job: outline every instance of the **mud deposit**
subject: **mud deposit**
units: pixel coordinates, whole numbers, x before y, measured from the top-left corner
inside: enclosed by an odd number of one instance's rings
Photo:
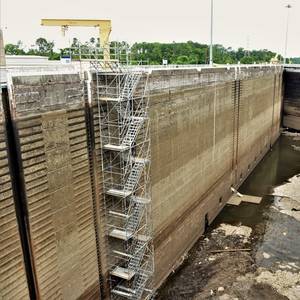
[[[267,299],[287,299],[296,300],[300,299],[300,178],[300,152],[293,146],[300,147],[299,135],[282,136],[274,147],[252,173],[240,189],[241,193],[263,197],[261,204],[242,203],[238,206],[226,206],[203,237],[199,239],[187,256],[180,268],[171,276],[157,293],[156,299],[218,299],[222,300],[237,299],[254,300]]]

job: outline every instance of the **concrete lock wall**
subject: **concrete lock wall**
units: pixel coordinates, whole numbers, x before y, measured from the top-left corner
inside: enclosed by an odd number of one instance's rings
[[[108,247],[106,234],[105,211],[102,194],[101,147],[95,82],[81,78],[78,74],[42,74],[11,77],[9,103],[6,108],[11,114],[7,121],[11,123],[10,136],[10,152],[15,147],[10,166],[16,178],[16,191],[13,198],[8,176],[6,177],[8,194],[5,204],[5,209],[1,208],[0,227],[10,223],[8,230],[14,237],[14,257],[10,253],[12,240],[6,240],[1,234],[0,247],[1,260],[13,271],[1,273],[1,295],[5,300],[18,291],[24,294],[35,293],[40,299],[97,299],[108,296]],[[231,194],[230,186],[238,187],[279,136],[281,100],[282,67],[277,67],[251,68],[236,68],[153,70],[149,76],[151,136],[151,153],[152,219],[154,230],[155,265],[154,286],[158,287],[168,275],[180,262],[183,255],[203,232],[206,224],[211,222],[223,207]],[[0,176],[7,175],[8,162],[6,158],[7,153],[3,152]],[[9,257],[18,259],[10,262]]]
[[[150,80],[151,99],[150,103],[152,152],[151,157],[151,173],[153,211],[155,259],[155,287],[159,286],[168,275],[180,262],[183,255],[203,232],[206,220],[210,223],[224,206],[231,193],[231,186],[238,187],[278,137],[280,124],[282,68],[245,69],[236,77],[242,80],[234,80],[235,75],[232,70],[181,71],[157,71],[152,73]]]
[[[99,277],[95,225],[94,221],[93,192],[90,173],[91,169],[88,148],[88,144],[86,108],[83,96],[83,83],[78,74],[57,74],[55,75],[17,76],[12,78],[10,94],[10,110],[12,114],[13,132],[16,141],[17,155],[16,159],[20,161],[21,183],[24,190],[23,199],[28,217],[30,252],[34,277],[35,292],[38,299],[95,299],[99,298]]]
[[[285,84],[284,91],[284,103],[283,108],[284,106],[283,126],[296,130],[300,130],[300,69],[295,68],[295,69],[290,68],[285,70],[284,74],[285,80],[284,79]]]

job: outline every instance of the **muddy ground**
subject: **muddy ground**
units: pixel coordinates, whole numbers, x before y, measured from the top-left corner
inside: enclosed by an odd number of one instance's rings
[[[259,193],[251,188],[246,189],[250,194],[263,196],[263,200],[259,205],[255,204],[243,203],[238,206],[226,206],[203,237],[199,239],[187,256],[180,268],[172,275],[168,279],[158,292],[155,298],[160,300],[177,299],[215,299],[226,300],[233,299],[256,300],[275,300],[280,299],[300,300],[300,176],[298,175],[283,180],[281,169],[283,161],[276,171],[279,175],[271,183],[267,180],[266,187],[258,187]],[[252,180],[252,184],[258,177],[260,181],[268,165],[279,155],[273,153],[266,166],[259,170]],[[290,136],[285,151],[299,151],[293,147],[295,140]],[[294,156],[290,164],[300,164],[300,154],[296,162]],[[276,180],[280,177],[281,184],[276,187]],[[298,148],[300,142],[296,139]],[[256,186],[248,183],[249,186]]]
[[[254,280],[255,274],[258,274],[258,267],[255,262],[256,250],[253,241],[256,238],[252,237],[246,241],[244,236],[234,234],[226,236],[223,231],[217,229],[206,235],[207,237],[199,240],[188,256],[183,265],[177,271],[175,275],[170,277],[168,281],[159,292],[157,299],[242,299],[287,299],[268,284],[257,282]],[[231,252],[211,253],[217,250],[232,250],[234,249],[245,249],[245,251],[235,251]]]

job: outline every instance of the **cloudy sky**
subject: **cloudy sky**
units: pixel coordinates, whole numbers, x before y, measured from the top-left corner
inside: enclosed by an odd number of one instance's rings
[[[59,28],[40,26],[40,18],[77,18],[112,19],[113,29],[111,39],[116,40],[125,40],[130,42],[139,41],[177,42],[191,40],[208,44],[209,38],[210,10],[210,0],[186,0],[182,1],[176,0],[82,0],[1,0],[1,26],[4,31],[4,36],[6,43],[21,40],[28,46],[32,45],[37,38],[41,36],[54,41],[58,47],[67,47],[74,36],[78,36],[83,41],[87,40],[92,36],[97,36],[97,31],[93,28],[75,28],[69,29],[68,34],[63,38]],[[215,6],[214,38],[215,42],[227,46],[259,49],[266,48],[280,53],[284,53],[284,44],[287,14],[286,3],[294,5],[290,12],[290,22],[288,56],[300,56],[300,3],[295,0],[214,0]]]

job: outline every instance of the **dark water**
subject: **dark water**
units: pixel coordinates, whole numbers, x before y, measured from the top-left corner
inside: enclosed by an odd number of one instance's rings
[[[256,248],[256,263],[260,266],[277,269],[279,265],[296,264],[298,266],[290,268],[296,271],[300,269],[300,222],[293,218],[280,212],[274,208],[274,196],[271,195],[274,187],[283,184],[290,178],[300,173],[300,152],[294,149],[292,145],[300,146],[300,141],[288,136],[281,136],[273,148],[258,165],[253,171],[238,191],[244,194],[264,197],[260,205],[247,203],[242,203],[238,206],[226,206],[212,224],[212,229],[222,223],[226,223],[234,225],[242,224],[252,228],[255,242],[252,246]],[[271,257],[265,258],[264,253]]]
[[[291,145],[300,146],[300,141],[288,136],[281,136],[277,142],[269,152],[253,171],[244,183],[239,190],[242,193],[258,196],[263,196],[272,192],[272,188],[283,183],[288,179],[300,173],[300,152],[295,150]]]

